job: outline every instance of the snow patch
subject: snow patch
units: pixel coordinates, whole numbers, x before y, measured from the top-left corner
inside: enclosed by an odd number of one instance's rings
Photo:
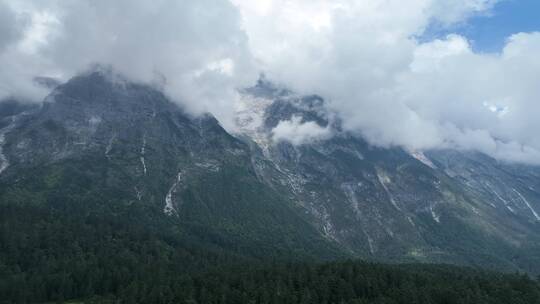
[[[379,182],[382,186],[386,193],[389,198],[389,199],[392,204],[398,211],[402,211],[402,210],[397,204],[397,203],[390,192],[387,186],[387,184],[391,183],[391,180],[389,176],[385,174],[382,170],[377,170],[377,177]]]
[[[323,235],[327,238],[337,241],[335,228],[334,227],[330,219],[330,216],[328,212],[325,207],[322,207],[322,209],[320,215],[321,215]]]
[[[356,195],[355,187],[353,183],[343,183],[341,186],[342,189],[349,202],[350,202],[356,215],[359,216],[361,213],[359,206],[359,203],[357,198]]]
[[[258,98],[247,95],[241,95],[235,102],[235,124],[236,128],[235,132],[249,137],[260,147],[264,155],[268,158],[271,141],[264,128],[264,118],[266,110],[273,102],[273,100],[262,98]]]
[[[97,116],[92,116],[88,121],[91,126],[95,126],[99,124],[102,120],[101,117]]]
[[[180,170],[177,175],[176,180],[170,188],[165,198],[165,202],[164,213],[169,216],[174,215],[178,215],[177,211],[174,207],[173,202],[173,194],[176,190],[177,187],[182,180],[182,173]]]
[[[143,167],[143,172],[145,176],[147,174],[147,170],[145,162],[145,158],[141,156],[140,159],[141,163]]]
[[[140,202],[142,198],[142,193],[138,188],[136,185],[134,188],[136,195],[137,198]]]
[[[437,215],[434,210],[433,207],[433,205],[430,205],[429,209],[433,219],[438,223],[440,223],[440,215]]]
[[[368,233],[364,231],[364,232],[366,236],[367,237],[369,250],[372,255],[375,253],[374,245],[373,244],[373,240]]]
[[[198,162],[194,165],[200,168],[202,168],[212,172],[218,172],[220,169],[220,167],[218,163],[210,162]]]
[[[505,199],[492,187],[490,183],[485,183],[485,184],[496,197],[501,201],[502,201],[505,206],[510,212],[514,214],[516,213],[514,209],[511,207],[509,202]],[[491,205],[494,207],[495,207],[493,204]]]
[[[407,219],[410,224],[414,227],[416,227],[416,225],[410,216],[407,216]]]
[[[512,189],[520,198],[525,204],[531,212],[537,221],[540,221],[540,217],[537,212],[533,209],[528,200],[519,192],[516,189],[512,188]]]
[[[6,138],[6,134],[8,133],[14,128],[16,120],[16,116],[11,116],[11,121],[8,126],[5,127],[0,130],[0,174],[7,169],[9,165],[9,161],[4,153],[4,147]]]
[[[306,181],[304,178],[299,175],[285,171],[280,168],[276,164],[276,168],[281,172],[285,174],[286,178],[286,180],[281,180],[282,184],[285,185],[289,185],[291,188],[294,194],[299,194],[303,192]]]
[[[145,162],[145,158],[144,158],[146,146],[146,135],[143,136],[143,141],[140,152],[141,156],[140,155],[140,160],[143,167],[143,170],[145,176],[147,173],[147,168]]]
[[[113,134],[109,140],[105,150],[105,156],[108,158],[110,158],[110,156],[109,154],[112,149],[114,141],[115,141],[117,135],[115,134]]]
[[[421,162],[427,166],[433,169],[437,169],[437,168],[429,158],[425,155],[423,151],[417,150],[408,150],[409,155]]]

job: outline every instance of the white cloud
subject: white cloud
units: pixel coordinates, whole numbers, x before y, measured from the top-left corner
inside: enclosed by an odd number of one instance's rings
[[[13,95],[16,95],[25,99],[43,95],[42,92],[32,84],[32,80],[33,76],[31,70],[33,66],[38,65],[31,59],[24,55],[19,47],[19,43],[31,24],[31,16],[25,13],[16,13],[5,1],[0,1],[0,95],[0,99]]]
[[[475,14],[482,13],[488,13],[498,0],[460,0],[446,1],[429,1],[430,3],[428,9],[436,20],[444,25],[451,25],[455,23],[463,22],[467,18]]]
[[[262,13],[245,4],[245,0],[234,0],[242,11],[244,22],[254,54],[262,63],[268,77],[289,86],[302,93],[314,93],[324,96],[330,103],[330,107],[342,117],[346,128],[360,133],[372,143],[381,146],[399,145],[411,149],[451,148],[479,150],[499,159],[540,163],[540,137],[535,130],[539,130],[539,120],[534,118],[540,113],[540,83],[536,75],[540,74],[538,41],[539,33],[518,34],[511,37],[501,54],[481,54],[473,51],[466,37],[453,34],[445,38],[422,43],[414,39],[433,23],[443,27],[464,22],[474,14],[488,14],[496,1],[488,0],[433,1],[427,0],[415,0],[406,2],[392,0],[346,1],[294,1],[298,11],[305,12],[308,7],[319,16],[326,16],[324,26],[314,27],[312,20],[292,15],[279,7],[287,7],[291,1],[273,0]]]
[[[175,100],[182,104],[193,113],[211,111],[226,124],[231,124],[233,111],[229,101],[234,99],[237,89],[251,84],[257,76],[247,44],[247,37],[240,27],[240,16],[238,10],[227,0],[178,1],[170,0],[144,1],[121,0],[117,1],[95,0],[62,1],[48,0],[38,2],[23,0],[12,3],[0,0],[13,11],[10,15],[29,15],[32,19],[27,31],[20,33],[17,41],[18,47],[2,53],[1,63],[13,61],[18,65],[24,62],[26,66],[25,73],[32,75],[54,74],[68,78],[86,69],[94,63],[111,65],[118,72],[136,81],[151,83],[163,75],[166,79],[165,91]],[[21,71],[17,65],[0,71],[0,78],[11,78],[12,71]],[[3,96],[21,91],[11,84],[4,88]],[[17,79],[18,84],[26,79]]]
[[[25,24],[24,20],[22,20],[15,15],[11,8],[4,3],[0,2],[0,51],[2,51],[8,46],[15,41],[21,34]]]
[[[450,27],[477,14],[488,14],[497,0],[409,0],[406,4],[400,0],[266,0],[136,1],[74,0],[12,1],[0,0],[0,98],[13,94],[37,99],[45,93],[34,87],[31,80],[37,74],[70,77],[96,62],[112,65],[117,71],[137,81],[152,82],[161,75],[167,77],[165,92],[193,113],[211,111],[227,127],[233,126],[235,90],[253,83],[261,70],[270,78],[300,93],[319,94],[328,100],[330,109],[342,117],[346,129],[362,134],[373,144],[384,146],[400,145],[409,149],[453,148],[478,150],[500,159],[540,163],[539,113],[540,33],[519,33],[510,37],[500,54],[474,53],[466,37],[455,35],[420,43],[416,38],[431,24]],[[327,135],[320,127],[292,120],[281,124],[273,136],[281,139],[290,136],[294,143]]]
[[[540,33],[512,35],[501,54],[475,54],[470,48],[463,37],[451,36],[444,40],[438,40],[419,46],[411,65],[411,69],[401,74],[400,80],[396,86],[399,93],[395,98],[412,109],[425,120],[431,121],[431,129],[438,130],[433,145],[426,148],[445,146],[467,149],[476,149],[500,159],[540,163],[540,138],[535,130],[539,130],[540,124],[535,117],[540,111],[540,101],[539,80],[532,75],[540,73],[540,59],[536,55],[540,50]]]
[[[327,139],[332,135],[329,127],[322,127],[312,121],[303,122],[301,116],[294,116],[289,120],[283,120],[279,122],[277,126],[272,129],[272,139],[277,142],[285,140],[295,145],[299,145],[318,140]]]

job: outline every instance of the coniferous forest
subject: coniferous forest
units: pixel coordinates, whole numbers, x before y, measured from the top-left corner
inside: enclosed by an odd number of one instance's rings
[[[387,265],[348,260],[336,262],[315,260],[308,257],[279,255],[264,258],[250,253],[249,248],[241,255],[231,249],[224,249],[185,235],[196,235],[195,229],[187,228],[172,230],[149,219],[142,224],[136,207],[130,212],[116,217],[113,212],[95,213],[91,215],[66,214],[60,209],[3,205],[0,212],[0,303],[266,303],[513,303],[540,303],[540,283],[524,274],[503,274],[445,265]]]

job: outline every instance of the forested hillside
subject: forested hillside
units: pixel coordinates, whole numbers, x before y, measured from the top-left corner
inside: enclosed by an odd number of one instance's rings
[[[87,72],[58,87],[45,100],[42,106],[23,107],[16,103],[0,109],[0,303],[95,302],[95,303],[540,303],[538,283],[522,275],[503,275],[447,266],[365,264],[363,261],[394,263],[446,263],[536,274],[538,269],[537,223],[524,211],[508,218],[505,210],[516,210],[535,202],[531,191],[517,191],[537,181],[534,168],[498,207],[490,205],[490,195],[474,192],[400,149],[376,149],[350,134],[341,134],[333,139],[299,147],[284,143],[257,142],[263,135],[269,140],[271,131],[245,128],[244,135],[229,134],[212,115],[191,116],[151,86],[111,79],[111,75],[102,71]],[[261,118],[272,124],[272,118],[301,114],[317,120],[315,114],[322,101],[316,97],[274,101]],[[508,184],[514,175],[503,175],[497,169],[487,172]],[[512,198],[515,209],[507,209],[504,204]],[[433,158],[440,167],[444,159]],[[458,166],[451,171],[464,174]],[[353,258],[355,262],[338,262]]]

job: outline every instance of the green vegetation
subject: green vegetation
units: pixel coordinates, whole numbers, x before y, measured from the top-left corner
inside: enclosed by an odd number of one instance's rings
[[[62,303],[65,299],[85,299],[82,303],[383,303],[540,303],[540,284],[523,275],[505,275],[449,266],[407,265],[393,266],[350,261],[329,263],[302,263],[268,262],[239,256],[195,242],[178,242],[174,233],[143,229],[129,216],[123,219],[110,217],[100,218],[90,217],[84,222],[72,219],[60,219],[47,223],[37,218],[50,218],[54,215],[30,209],[2,208],[2,254],[0,272],[0,303],[31,303],[51,301]],[[31,223],[5,219],[22,213],[37,223],[29,228],[24,226]]]
[[[178,218],[163,215],[162,202],[136,200],[126,186],[133,183],[129,175],[99,159],[89,157],[81,161],[66,161],[59,165],[44,166],[19,173],[23,178],[11,179],[0,187],[0,303],[110,303],[475,303],[540,303],[540,285],[526,276],[491,273],[449,266],[405,265],[394,266],[361,262],[330,262],[348,257],[329,242],[318,237],[306,222],[283,202],[269,200],[272,196],[260,188],[250,173],[233,168],[213,173],[191,172],[188,191],[182,193],[183,208]],[[239,176],[222,176],[218,174],[235,174]]]
[[[285,262],[290,260],[303,258],[283,255],[270,258],[257,257],[257,248],[242,248],[244,254],[213,245],[223,241],[210,231],[197,231],[170,225],[140,204],[121,209],[76,208],[76,203],[58,208],[20,204],[0,204],[0,303],[37,303],[44,302],[63,303],[77,298],[82,303],[475,303],[540,303],[540,284],[524,275],[491,273],[478,270],[439,265],[386,265],[352,261],[338,262]],[[216,242],[209,241],[210,236],[217,237]],[[199,236],[206,234],[207,240]]]

